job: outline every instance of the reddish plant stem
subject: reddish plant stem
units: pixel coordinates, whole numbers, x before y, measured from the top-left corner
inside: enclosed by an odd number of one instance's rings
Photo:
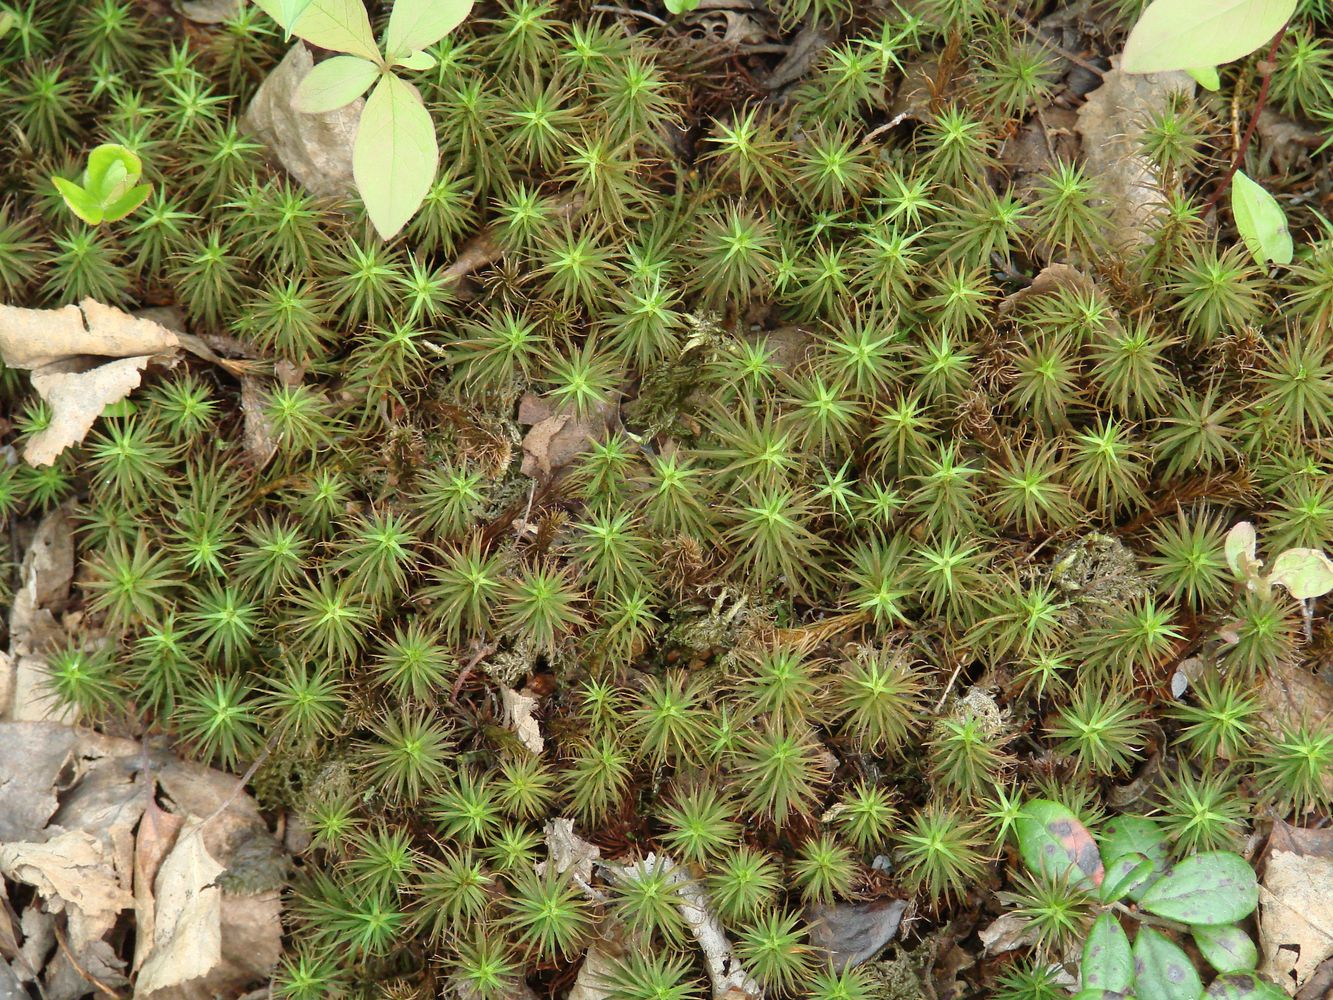
[[[1287,30],[1285,24],[1273,39],[1263,66],[1260,90],[1250,120],[1232,163],[1205,206],[1205,213],[1217,204],[1242,163],[1257,127],[1260,116],[1266,105],[1278,50]]]

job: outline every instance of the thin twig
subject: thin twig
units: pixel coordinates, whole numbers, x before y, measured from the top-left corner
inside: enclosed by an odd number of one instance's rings
[[[1230,166],[1204,207],[1204,215],[1210,209],[1215,207],[1241,165],[1258,125],[1259,119],[1267,101],[1279,47],[1285,36],[1287,29],[1285,24],[1273,39],[1266,58],[1261,65],[1262,73],[1260,90],[1249,123]]]
[[[675,31],[674,27],[668,22],[650,12],[601,4],[596,4],[591,7],[592,11],[632,17],[638,17],[670,30]]]
[[[935,707],[937,713],[943,706],[960,672],[964,661],[960,659],[956,665],[947,685]]]
[[[1106,71],[1092,63],[1054,43],[1042,36],[1037,26],[1023,18],[1016,18],[1040,44],[1074,64],[1094,74],[1100,78],[1104,77]]]
[[[52,927],[60,950],[78,974],[86,981],[93,985],[99,991],[116,1000],[122,1000],[121,995],[82,967],[72,954],[65,940],[64,935],[58,925],[53,924]]]
[[[258,770],[276,748],[280,734],[275,732],[263,749],[221,804],[195,828],[196,832],[200,831],[211,822],[223,813],[237,798]]]

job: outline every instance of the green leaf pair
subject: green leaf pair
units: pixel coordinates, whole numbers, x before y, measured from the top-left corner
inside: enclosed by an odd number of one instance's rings
[[[61,177],[53,177],[52,182],[66,204],[75,215],[90,225],[117,221],[126,217],[141,205],[151,193],[151,184],[139,184],[142,174],[142,164],[139,157],[120,144],[101,144],[91,151],[80,184]]]
[[[436,62],[425,50],[458,26],[471,10],[473,0],[395,0],[385,33],[383,55],[377,44],[362,0],[256,0],[257,4],[286,30],[315,46],[342,53],[318,64],[299,86],[292,103],[305,113],[325,113],[353,102],[370,89],[359,123],[353,150],[353,178],[375,230],[386,240],[397,234],[418,210],[435,178],[440,155],[434,127],[417,88],[396,76],[394,69],[425,70]]]
[[[1182,70],[1205,75],[1205,86],[1216,79],[1214,67],[1242,58],[1270,41],[1294,14],[1298,0],[1156,0],[1149,5],[1132,30],[1125,45],[1120,68],[1129,73],[1147,73]]]

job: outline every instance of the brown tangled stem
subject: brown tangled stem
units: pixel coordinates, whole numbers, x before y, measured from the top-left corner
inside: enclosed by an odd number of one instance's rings
[[[1204,213],[1215,207],[1232,180],[1243,161],[1258,125],[1259,119],[1266,105],[1278,51],[1287,31],[1285,23],[1272,40],[1266,57],[1261,66],[1261,81],[1260,90],[1248,125],[1230,166],[1205,205]]]

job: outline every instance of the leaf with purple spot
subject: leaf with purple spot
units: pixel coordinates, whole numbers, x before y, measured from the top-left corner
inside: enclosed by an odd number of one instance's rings
[[[1246,971],[1221,975],[1211,983],[1204,995],[1204,1000],[1289,1000],[1287,994],[1281,989],[1263,979],[1253,972]]]
[[[1161,933],[1148,926],[1140,926],[1133,948],[1136,995],[1151,1000],[1198,1000],[1204,985],[1187,953]]]
[[[1191,925],[1235,923],[1245,918],[1255,909],[1258,901],[1258,886],[1254,871],[1244,859],[1235,853],[1215,851],[1197,854],[1180,862],[1149,888],[1140,901],[1144,909],[1159,916]]]
[[[1134,966],[1129,939],[1116,917],[1109,911],[1103,913],[1092,926],[1082,952],[1080,971],[1083,987],[1122,992],[1130,991],[1134,978]]]
[[[1035,799],[1025,805],[1015,827],[1023,860],[1032,871],[1050,878],[1068,877],[1084,889],[1095,889],[1103,880],[1105,872],[1096,842],[1087,828],[1067,807],[1051,800]]]

